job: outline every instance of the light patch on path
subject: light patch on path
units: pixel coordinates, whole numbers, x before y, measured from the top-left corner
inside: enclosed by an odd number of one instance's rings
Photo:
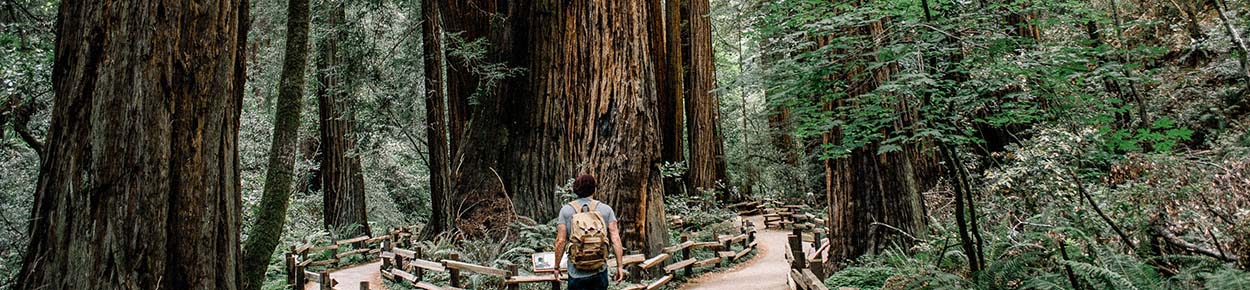
[[[737,265],[733,268],[720,272],[703,274],[691,280],[680,288],[684,290],[722,290],[726,289],[739,290],[782,290],[789,289],[787,283],[789,270],[789,266],[784,254],[787,243],[788,232],[780,230],[759,228],[756,234],[758,242],[757,252],[751,260]],[[764,225],[762,216],[752,216],[748,218],[756,225]]]
[[[380,273],[381,261],[340,269],[330,273],[331,278],[339,283],[334,288],[340,290],[355,290],[360,289],[360,284],[363,280],[369,282],[369,289],[386,289],[381,280]],[[310,290],[320,290],[320,284],[315,282],[317,277],[308,277],[309,281],[303,289]]]

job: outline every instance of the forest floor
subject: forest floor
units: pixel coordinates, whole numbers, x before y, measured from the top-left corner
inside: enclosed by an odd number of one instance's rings
[[[733,268],[719,272],[703,274],[692,279],[679,288],[685,290],[711,290],[724,289],[747,290],[766,290],[789,289],[787,283],[789,267],[784,254],[787,243],[787,231],[775,229],[761,229],[756,236],[759,245],[758,252],[754,254],[752,259]],[[748,218],[756,225],[764,225],[763,216],[753,216]]]
[[[380,274],[381,261],[374,262],[337,270],[331,273],[331,278],[338,282],[336,289],[359,289],[360,282],[369,282],[369,289],[386,289],[381,280]],[[305,285],[304,289],[309,290],[320,290],[320,284],[315,282],[315,278],[310,277],[310,282]]]

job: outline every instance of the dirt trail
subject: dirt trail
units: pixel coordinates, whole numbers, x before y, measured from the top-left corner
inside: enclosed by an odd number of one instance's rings
[[[331,278],[339,283],[334,289],[343,290],[355,290],[360,289],[360,283],[363,281],[369,281],[369,289],[386,289],[381,280],[380,273],[381,261],[364,264],[331,272]],[[306,284],[304,289],[309,290],[320,290],[320,284],[315,282],[316,277],[309,277],[310,282]]]
[[[719,272],[700,275],[684,285],[679,289],[690,290],[718,290],[722,289],[745,290],[774,290],[789,289],[787,284],[789,267],[784,254],[787,243],[787,232],[781,230],[761,228],[764,224],[762,216],[753,216],[748,219],[761,227],[756,234],[756,238],[759,242],[757,252],[751,260],[737,265],[733,268]]]

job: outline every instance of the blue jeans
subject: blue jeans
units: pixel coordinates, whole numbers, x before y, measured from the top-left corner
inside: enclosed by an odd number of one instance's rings
[[[580,278],[574,278],[570,277],[568,280],[568,290],[606,290],[608,287],[608,276],[606,270],[591,276]]]

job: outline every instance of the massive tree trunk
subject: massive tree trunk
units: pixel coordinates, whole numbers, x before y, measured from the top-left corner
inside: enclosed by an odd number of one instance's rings
[[[845,261],[895,245],[901,245],[905,248],[914,241],[912,237],[922,233],[925,226],[924,206],[921,194],[924,188],[933,184],[930,180],[934,175],[922,173],[936,164],[928,161],[932,155],[926,144],[905,144],[901,150],[878,154],[881,143],[875,142],[853,150],[847,157],[825,160],[827,201],[830,206],[829,213],[830,244],[834,261]],[[887,65],[869,70],[863,66],[851,68],[846,75],[850,81],[848,96],[853,97],[868,93],[890,78],[897,69],[897,65]],[[888,131],[905,130],[913,120],[916,104],[911,104],[905,99],[899,99],[894,113],[902,116]],[[879,20],[853,30],[861,35],[877,37],[884,33],[884,20]],[[825,142],[840,143],[843,133],[841,127],[835,127],[833,131],[825,135]],[[826,109],[835,109],[839,106],[855,106],[850,102],[826,103]]]
[[[712,44],[709,0],[690,0],[687,18],[689,29],[689,53],[684,55],[689,57],[687,76],[688,92],[686,96],[687,133],[690,144],[689,185],[692,193],[697,193],[701,190],[716,190],[716,181],[726,179],[722,137],[719,126],[719,99],[711,92],[715,87],[715,61]],[[722,190],[719,199],[724,200],[728,198]]]
[[[264,275],[274,250],[278,243],[283,231],[295,174],[294,171],[304,93],[305,71],[307,62],[310,13],[309,0],[289,0],[288,5],[288,12],[285,57],[281,74],[277,107],[274,117],[273,139],[270,148],[265,182],[262,196],[254,224],[250,229],[244,248],[243,265],[243,289],[251,290],[260,289],[264,281]]]
[[[425,229],[426,234],[437,234],[449,229],[450,223],[447,197],[450,187],[450,160],[445,111],[446,110],[443,77],[442,23],[437,0],[421,0],[423,35],[422,43],[424,58],[424,74],[427,145],[429,149],[431,217]]]
[[[239,289],[240,256],[241,200],[237,147],[247,27],[247,1],[219,1],[200,3],[141,1],[117,1],[111,2],[67,0],[61,2],[53,73],[55,96],[51,128],[37,187],[29,231],[31,239],[15,284],[16,289]]]
[[[351,237],[370,233],[367,217],[363,177],[360,158],[355,151],[355,139],[354,130],[355,116],[353,112],[351,73],[347,68],[351,66],[347,61],[353,61],[339,48],[339,43],[346,38],[345,3],[339,2],[327,8],[326,23],[334,31],[319,42],[317,61],[319,86],[317,91],[321,142],[319,161],[319,172],[322,185],[324,207],[323,215],[326,228],[338,234],[338,237]]]
[[[569,178],[580,172],[595,174],[599,183],[596,197],[615,208],[620,221],[624,246],[630,250],[656,254],[664,246],[667,236],[664,218],[662,180],[657,166],[661,161],[661,135],[658,131],[657,92],[649,50],[639,43],[647,43],[647,4],[640,1],[600,1],[568,2],[557,0],[545,0],[535,3],[529,35],[535,36],[530,49],[534,65],[530,66],[531,108],[521,128],[532,128],[532,132],[519,147],[522,156],[518,170],[547,170],[562,178]],[[537,191],[548,196],[551,191]],[[546,217],[554,217],[554,210]]]
[[[509,157],[516,135],[524,133],[528,128],[516,127],[515,121],[522,110],[524,92],[520,90],[523,78],[498,79],[495,86],[483,86],[482,66],[501,65],[509,68],[526,67],[529,57],[523,48],[528,44],[524,37],[529,3],[524,1],[473,0],[469,1],[441,1],[439,8],[444,20],[446,32],[465,42],[486,41],[485,55],[477,55],[470,64],[464,57],[453,56],[457,50],[463,49],[457,41],[448,41],[447,104],[450,142],[452,188],[448,203],[452,219],[458,229],[472,235],[484,234],[487,230],[504,228],[519,214],[534,217],[533,213],[550,211],[556,204],[553,198],[510,198],[516,191],[513,180],[515,174],[537,174],[541,172],[520,172],[511,165]],[[563,181],[551,179],[539,181],[555,184]]]
[[[481,79],[474,66],[463,57],[452,57],[445,60],[447,65],[446,85],[450,153],[453,159],[462,157],[463,151],[472,149],[463,147],[475,145],[468,144],[470,124],[476,110],[472,104],[484,102],[480,98],[494,98],[477,92]],[[511,26],[492,23],[492,19],[499,11],[499,0],[437,0],[439,4],[440,13],[446,21],[443,28],[449,35],[456,35],[444,48],[449,52],[460,50],[465,43],[484,39],[490,41],[487,46],[496,49],[490,52],[498,52],[497,33],[491,33],[496,30],[506,34]],[[494,54],[480,57],[492,59]]]
[[[457,81],[448,81],[449,111],[456,115],[452,99],[462,97],[473,100],[468,120],[450,116],[450,123],[461,122],[461,129],[451,128],[451,135],[463,134],[453,150],[452,165],[455,188],[451,201],[459,228],[472,234],[506,226],[516,214],[544,221],[554,218],[559,205],[565,203],[554,192],[579,172],[596,174],[600,181],[598,197],[614,207],[621,219],[626,248],[656,253],[664,245],[666,234],[663,222],[662,183],[657,166],[661,161],[661,138],[659,130],[658,97],[649,51],[647,31],[647,3],[624,1],[593,1],[573,3],[549,0],[536,2],[512,1],[504,5],[490,1],[471,1],[443,7],[448,31],[470,39],[476,34],[487,39],[492,50],[482,59],[493,64],[526,69],[525,77],[507,79],[495,87],[456,90]],[[447,77],[477,78],[451,66]],[[488,23],[491,18],[507,20]],[[448,59],[453,64],[460,60]]]
[[[685,136],[684,117],[683,82],[680,0],[668,0],[663,3],[659,0],[653,0],[649,2],[648,28],[650,51],[658,89],[659,109],[659,128],[662,139],[661,153],[663,162],[681,162],[685,160],[684,140]],[[682,191],[681,183],[675,179],[665,179],[663,188],[667,194],[676,194]]]

